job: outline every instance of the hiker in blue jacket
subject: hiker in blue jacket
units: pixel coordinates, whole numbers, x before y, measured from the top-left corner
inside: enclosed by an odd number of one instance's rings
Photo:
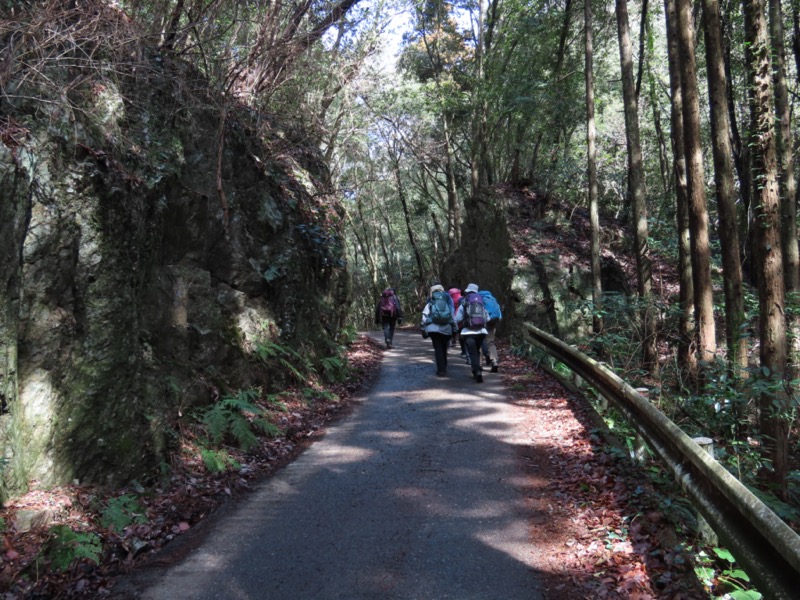
[[[445,376],[447,367],[447,353],[450,340],[455,329],[453,301],[442,285],[436,284],[430,288],[429,298],[422,312],[421,330],[424,338],[431,338],[434,350],[437,376]]]
[[[464,340],[469,359],[474,380],[479,383],[483,382],[481,360],[481,347],[484,339],[488,332],[486,327],[489,317],[483,303],[483,298],[479,293],[478,284],[470,283],[465,290],[464,295],[455,316],[456,322],[462,326],[460,336]]]
[[[375,325],[382,325],[387,350],[393,348],[393,338],[396,325],[402,323],[403,318],[403,314],[400,302],[393,288],[387,288],[381,295],[375,309]]]
[[[487,333],[482,345],[482,352],[487,366],[490,365],[492,374],[498,372],[499,366],[499,357],[495,342],[496,329],[502,317],[502,313],[499,303],[490,291],[483,289],[479,292],[483,298],[485,308],[489,316],[489,320],[486,324]]]

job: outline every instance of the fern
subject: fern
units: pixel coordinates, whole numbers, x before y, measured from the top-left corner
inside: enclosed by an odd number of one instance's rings
[[[216,473],[224,471],[229,466],[238,469],[241,465],[224,450],[217,450],[201,447],[200,452],[201,458],[207,470],[211,473]]]
[[[237,442],[239,447],[246,451],[258,444],[258,437],[253,433],[250,422],[242,415],[237,413],[231,413],[229,428],[230,432]]]
[[[325,377],[330,381],[341,382],[348,376],[348,370],[347,361],[339,356],[333,356],[331,357],[323,358],[321,362]]]
[[[146,521],[143,511],[135,497],[128,494],[109,500],[106,508],[102,511],[101,518],[101,524],[107,528],[112,528],[117,532],[121,532],[128,526],[134,523],[142,523]]]
[[[44,549],[45,556],[50,559],[52,568],[57,571],[65,571],[74,561],[85,559],[98,564],[102,551],[102,544],[99,536],[94,533],[77,532],[65,525],[55,525],[49,530],[50,538]]]
[[[308,360],[295,350],[275,343],[271,341],[264,341],[256,344],[255,349],[255,353],[263,362],[268,363],[276,362],[287,369],[298,382],[303,382],[306,378],[306,374],[312,374],[316,371]]]
[[[214,444],[220,444],[224,437],[228,428],[229,418],[229,410],[223,401],[209,408],[202,416],[202,422]]]
[[[253,424],[261,428],[264,433],[270,437],[277,437],[282,433],[281,429],[272,423],[266,420],[262,419],[257,419],[253,421]]]
[[[253,430],[255,424],[270,435],[276,435],[281,431],[261,417],[266,416],[266,411],[254,402],[260,397],[260,391],[256,387],[246,390],[241,390],[237,394],[225,396],[217,403],[203,413],[200,420],[204,425],[213,445],[220,445],[228,435],[233,438],[241,449],[248,451],[258,443],[258,439]],[[247,414],[254,416],[253,422],[248,418]]]

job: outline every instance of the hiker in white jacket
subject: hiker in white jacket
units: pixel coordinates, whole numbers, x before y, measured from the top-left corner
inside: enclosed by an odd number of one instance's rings
[[[488,314],[483,305],[483,300],[480,294],[477,284],[470,283],[465,290],[455,316],[455,321],[461,326],[460,335],[464,341],[469,358],[472,372],[475,381],[479,383],[483,382],[481,360],[481,346],[488,332],[486,328],[489,318]]]

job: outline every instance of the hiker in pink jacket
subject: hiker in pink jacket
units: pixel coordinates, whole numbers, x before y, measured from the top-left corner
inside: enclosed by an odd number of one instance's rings
[[[459,302],[462,296],[459,288],[454,287],[449,289],[448,292],[453,302],[453,306],[457,308],[459,306]],[[453,332],[450,344],[451,347],[456,347],[459,343],[459,332],[457,327]],[[463,342],[462,345],[462,354],[464,354]]]

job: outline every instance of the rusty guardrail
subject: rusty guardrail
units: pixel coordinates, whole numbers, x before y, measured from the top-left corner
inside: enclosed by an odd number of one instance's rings
[[[765,597],[790,600],[800,598],[800,537],[767,506],[651,403],[603,365],[536,327],[526,324],[529,339],[581,377],[622,412],[634,428],[670,469],[695,507],[709,523],[725,546],[729,549]]]

